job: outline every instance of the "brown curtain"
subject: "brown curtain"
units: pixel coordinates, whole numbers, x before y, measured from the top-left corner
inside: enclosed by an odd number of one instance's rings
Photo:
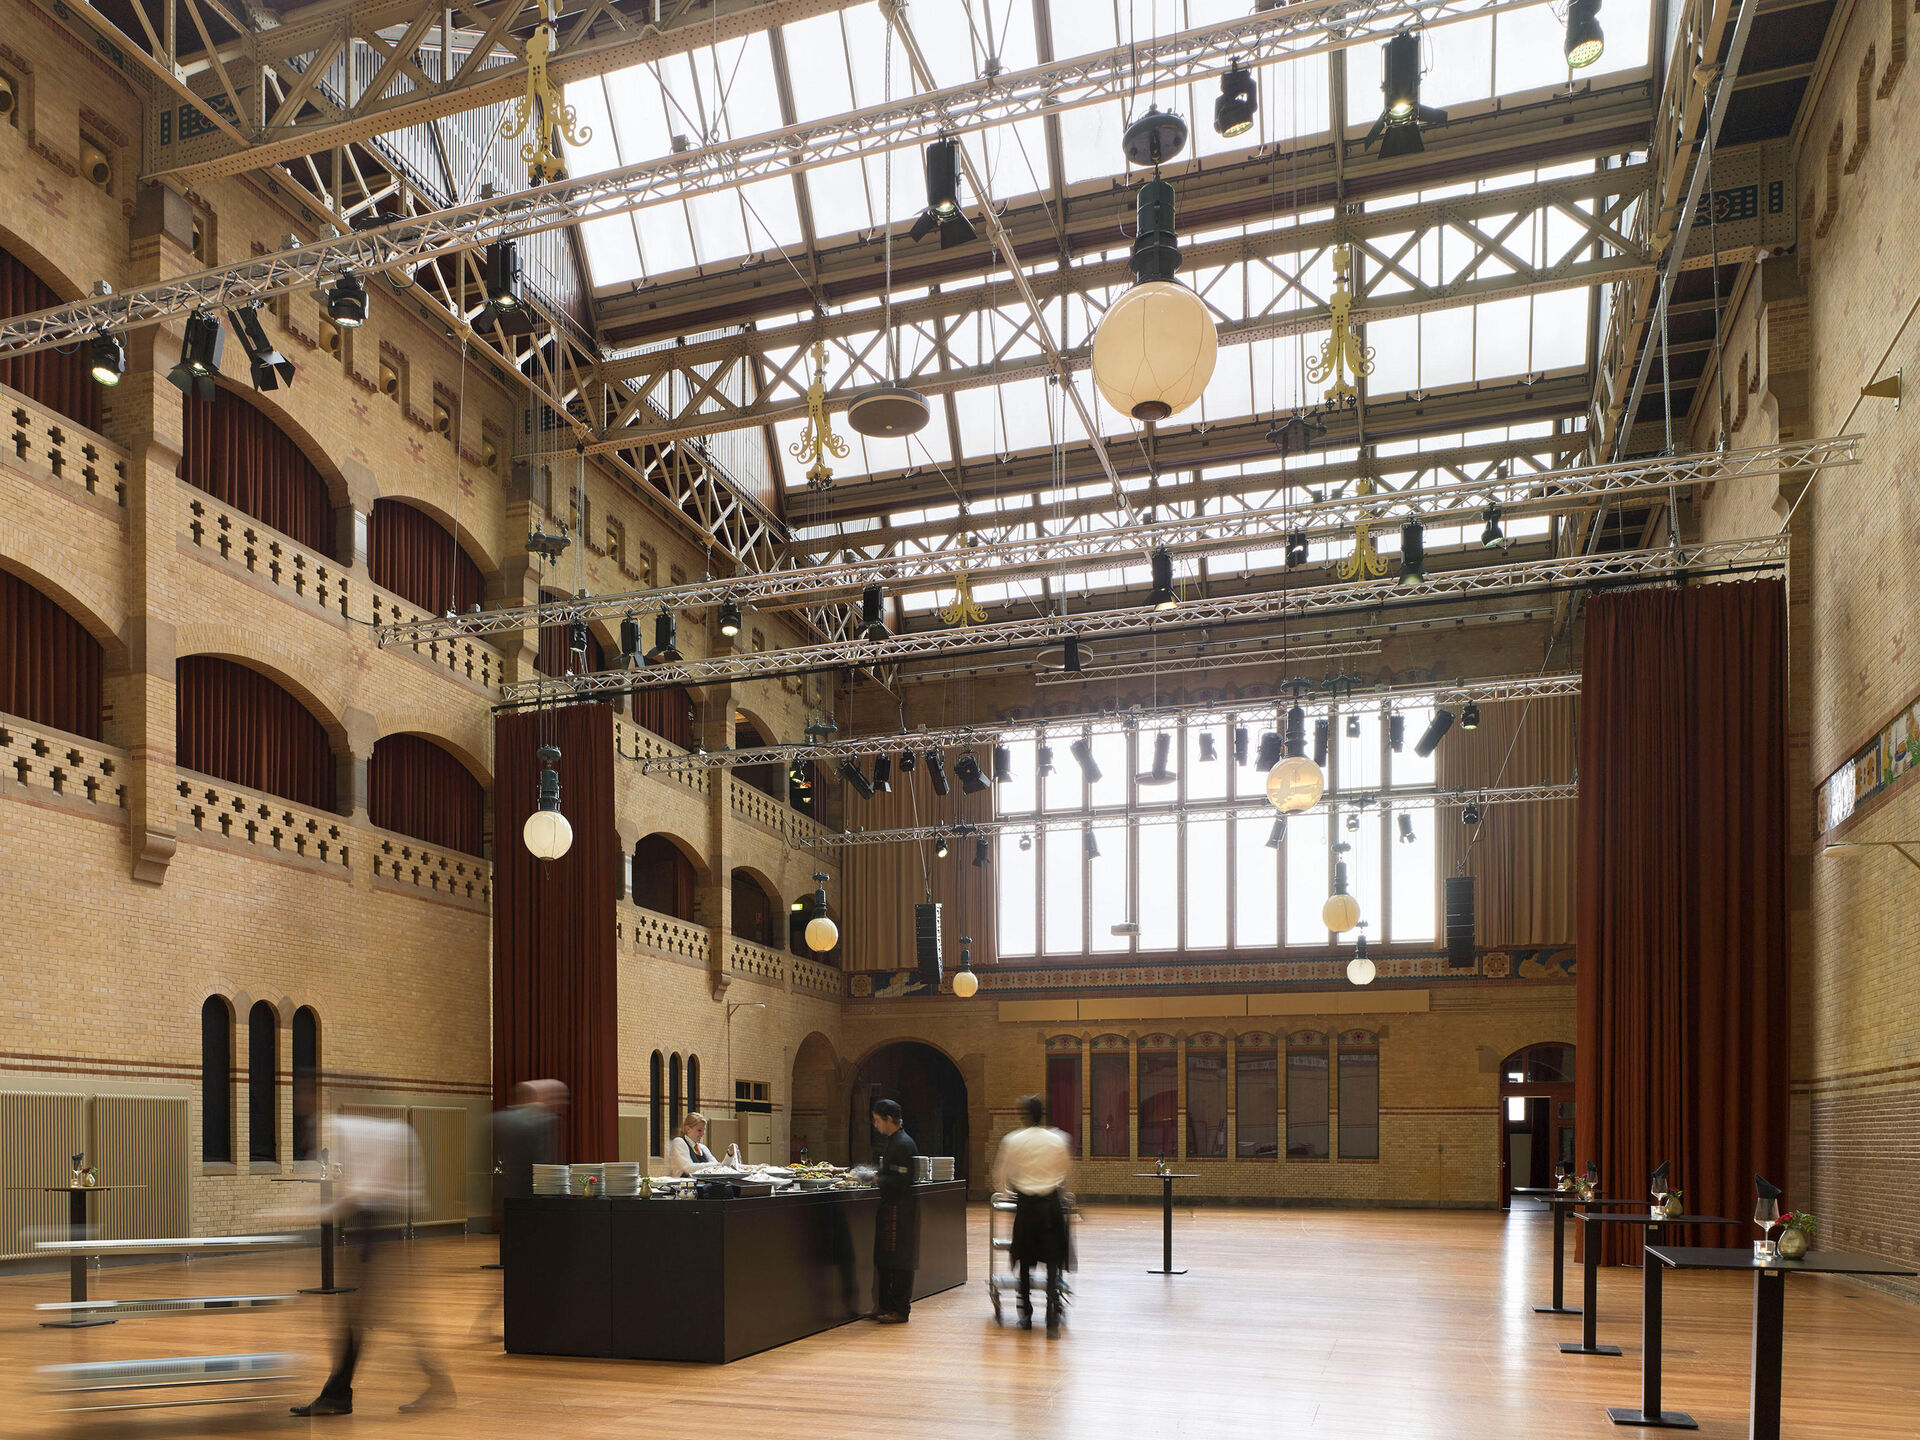
[[[91,376],[90,343],[82,340],[67,353],[54,349],[0,358],[0,383],[88,429],[98,430],[101,422],[101,387]],[[10,318],[61,305],[62,299],[21,260],[0,249],[0,316]]]
[[[453,754],[423,737],[397,733],[380,739],[373,748],[368,767],[369,819],[374,825],[425,841],[430,844],[476,856],[483,853],[485,795],[483,786]]]
[[[673,842],[661,835],[650,835],[637,842],[633,855],[633,901],[642,907],[690,921],[694,918],[696,875],[693,865]]]
[[[497,845],[494,902],[494,1092],[496,1106],[507,1105],[517,1082],[545,1078],[559,1078],[569,1089],[569,1155],[578,1160],[601,1160],[618,1155],[617,1030],[615,922],[616,875],[621,849],[615,826],[612,713],[605,705],[576,705],[541,712],[503,713],[496,718]],[[549,742],[560,749],[562,809],[573,829],[571,849],[557,861],[536,860],[521,841],[522,826],[534,807],[540,766],[535,751]]]
[[[685,688],[676,686],[633,691],[631,715],[635,722],[684,750],[693,748],[692,720],[693,707],[691,698]]]
[[[180,658],[176,666],[176,745],[178,766],[326,811],[335,811],[335,764],[326,730],[298,698],[258,671],[216,656],[197,655]]]
[[[323,477],[299,446],[262,411],[234,392],[220,387],[212,404],[184,396],[184,432],[180,478],[287,536],[301,546],[334,558],[331,500]]]
[[[99,642],[55,601],[19,577],[0,570],[0,711],[97,741],[101,733],[101,686],[103,650]]]
[[[484,587],[482,572],[446,527],[428,513],[404,502],[385,498],[375,501],[368,525],[368,562],[371,581],[399,595],[432,614],[443,614],[449,607],[462,614],[481,603]]]
[[[745,871],[735,870],[731,876],[731,933],[754,944],[777,948],[779,943],[775,935],[772,917],[778,902],[764,891],[757,880]]]
[[[1787,1157],[1786,639],[1784,586],[1775,580],[1598,596],[1588,608],[1581,708],[1576,1089],[1578,1162],[1598,1161],[1606,1194],[1637,1199],[1657,1163],[1668,1159],[1690,1210],[1744,1221],[1752,1213],[1754,1172],[1783,1183]],[[1634,1259],[1638,1238],[1608,1236],[1604,1260]],[[1744,1230],[1680,1238],[1682,1244],[1744,1243]]]
[[[1459,822],[1457,810],[1438,815],[1442,875],[1472,874],[1475,878],[1477,944],[1486,947],[1546,947],[1572,944],[1575,932],[1575,868],[1576,804],[1566,802],[1526,803],[1486,806],[1477,844],[1472,830]],[[1482,705],[1480,726],[1470,732],[1454,725],[1435,754],[1438,783],[1443,790],[1566,782],[1575,776],[1574,701],[1563,698]]]
[[[552,677],[564,676],[572,664],[570,645],[571,626],[567,624],[541,626],[536,664],[540,673]],[[608,668],[605,662],[605,649],[597,635],[589,628],[587,636],[587,671],[598,672]],[[571,598],[561,592],[542,590],[541,601],[547,603],[563,602]]]
[[[849,845],[843,848],[842,963],[847,970],[894,971],[915,966],[914,905],[928,899],[942,904],[943,963],[948,974],[959,967],[960,936],[971,936],[975,966],[991,964],[995,953],[992,866],[975,867],[973,837],[953,834],[947,858],[935,858],[933,842]],[[986,821],[992,817],[992,793],[963,796],[956,778],[947,797],[934,795],[922,754],[914,773],[902,775],[896,754],[891,793],[864,800],[841,781],[844,824],[851,829],[873,830]],[[975,756],[991,775],[990,756],[983,750]],[[944,757],[950,779],[958,751]]]

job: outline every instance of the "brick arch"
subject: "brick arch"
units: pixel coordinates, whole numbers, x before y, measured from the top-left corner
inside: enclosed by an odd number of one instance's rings
[[[403,481],[398,483],[384,483],[372,500],[388,500],[406,505],[430,517],[452,536],[465,554],[479,569],[484,579],[492,581],[501,569],[499,559],[492,554],[464,518],[456,522],[454,515],[437,502],[415,489],[409,489]],[[472,510],[479,509],[477,501]]]
[[[53,554],[25,555],[12,542],[18,533],[12,526],[0,521],[0,568],[35,588],[59,606],[100,643],[109,662],[124,655],[126,646],[120,632],[124,625],[118,600],[105,585],[89,585],[83,590],[63,582],[57,575],[74,580],[86,580],[70,564],[56,565]]]
[[[298,421],[277,398],[280,392],[260,392],[237,380],[222,374],[216,378],[219,388],[258,411],[299,448],[320,475],[327,488],[329,499],[336,509],[349,505],[351,498],[343,470],[323,442]],[[230,342],[224,355],[229,361],[236,355],[244,356],[237,342],[229,336]]]
[[[354,752],[345,714],[346,709],[333,684],[315,665],[267,645],[243,627],[223,624],[192,624],[180,627],[176,634],[176,659],[183,659],[193,655],[207,655],[227,659],[262,673],[300,699],[322,724],[338,755]]]
[[[491,791],[494,781],[491,763],[485,754],[477,751],[470,745],[447,734],[444,730],[426,724],[394,722],[382,725],[373,743],[395,736],[410,736],[430,742],[451,755],[462,764],[484,789]]]
[[[58,260],[37,248],[14,229],[0,223],[0,246],[32,271],[59,296],[62,303],[77,301],[85,297],[93,277],[77,278],[69,275]]]

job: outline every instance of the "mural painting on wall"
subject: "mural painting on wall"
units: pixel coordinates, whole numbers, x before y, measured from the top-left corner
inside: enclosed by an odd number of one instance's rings
[[[1820,835],[1838,826],[1869,800],[1878,796],[1920,766],[1920,697],[1903,708],[1883,729],[1837,769],[1817,788],[1814,811],[1815,835]]]
[[[1564,981],[1573,979],[1576,973],[1575,952],[1572,948],[1546,948],[1488,952],[1482,957],[1481,970],[1487,979],[1550,980]]]

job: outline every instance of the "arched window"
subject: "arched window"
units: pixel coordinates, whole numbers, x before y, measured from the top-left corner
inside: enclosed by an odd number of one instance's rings
[[[693,921],[697,875],[691,862],[675,843],[663,835],[654,834],[637,841],[633,854],[633,901],[641,907],[684,920]]]
[[[732,872],[732,933],[757,945],[774,946],[773,903],[754,877],[743,868]]]
[[[201,1015],[202,1027],[201,1101],[202,1117],[202,1163],[231,1163],[233,1159],[232,1108],[233,1014],[230,1004],[221,996],[211,995],[203,1003]]]
[[[288,536],[300,546],[334,558],[332,503],[324,478],[302,449],[264,412],[237,393],[221,387],[211,403],[184,396],[184,428],[179,477],[223,503]]]
[[[397,733],[378,740],[371,753],[368,772],[369,820],[376,826],[466,854],[479,855],[484,845],[485,790],[461,761],[434,742],[418,736]]]
[[[217,656],[197,655],[180,658],[176,665],[177,763],[180,768],[209,775],[329,812],[335,809],[335,769],[330,743],[324,727],[295,696],[261,673]]]
[[[700,1062],[696,1056],[689,1054],[686,1063],[686,1106],[688,1111],[698,1112],[700,1108]]]
[[[680,1055],[676,1052],[669,1057],[668,1068],[669,1121],[672,1134],[678,1135],[684,1113],[682,1082],[682,1063]]]
[[[100,385],[91,378],[89,348],[84,342],[63,353],[51,348],[23,355],[0,357],[0,383],[88,429],[99,430],[101,411]],[[7,251],[0,249],[0,316],[9,318],[59,306],[63,300],[30,267]]]
[[[277,1063],[278,1015],[272,1003],[262,1000],[253,1005],[249,1015],[248,1063],[249,1131],[249,1157],[252,1162],[275,1162],[279,1159],[277,1123]]]
[[[1125,1157],[1131,1152],[1130,1114],[1129,1042],[1124,1035],[1107,1034],[1094,1037],[1089,1063],[1091,1098],[1091,1130],[1089,1153],[1094,1156]]]
[[[54,600],[12,573],[0,570],[0,711],[87,738],[100,739],[102,648],[92,635]]]
[[[1141,1037],[1138,1043],[1137,1121],[1139,1156],[1175,1156],[1177,1139],[1178,1065],[1175,1039],[1171,1034],[1157,1033]]]
[[[740,767],[733,773],[743,782],[784,802],[788,799],[788,771],[785,765],[776,760],[765,764]],[[769,738],[740,712],[735,711],[734,749],[747,750],[766,748],[771,742]]]
[[[1236,1155],[1240,1158],[1275,1159],[1279,1153],[1279,1066],[1276,1036],[1267,1032],[1249,1032],[1238,1035],[1235,1046]]]
[[[1329,1156],[1330,1075],[1327,1034],[1315,1031],[1301,1031],[1286,1036],[1286,1083],[1287,1159],[1327,1159]]]
[[[1225,1036],[1207,1032],[1190,1036],[1186,1044],[1187,1120],[1187,1153],[1189,1157],[1220,1158],[1228,1155],[1227,1135],[1228,1077]]]
[[[292,1026],[293,1161],[313,1161],[319,1159],[319,1101],[320,1079],[319,1024],[316,1012],[310,1006],[301,1006],[294,1014]]]
[[[649,1152],[652,1156],[659,1157],[664,1155],[666,1146],[663,1061],[662,1053],[656,1049],[651,1055],[649,1065]]]
[[[369,574],[373,583],[393,592],[434,615],[443,614],[450,608],[462,614],[481,603],[485,586],[481,570],[450,531],[434,516],[401,500],[384,498],[376,500],[369,518],[367,541]]]
[[[1378,1159],[1380,1154],[1379,1034],[1364,1029],[1341,1032],[1338,1041],[1338,1063],[1339,1159]]]

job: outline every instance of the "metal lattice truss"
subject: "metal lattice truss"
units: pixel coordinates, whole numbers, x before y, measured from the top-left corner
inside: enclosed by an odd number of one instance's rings
[[[1478,476],[1445,484],[1418,484],[1213,514],[1199,514],[1126,528],[1116,527],[905,553],[890,548],[869,558],[850,554],[832,563],[661,588],[376,626],[377,644],[415,643],[617,617],[639,608],[698,609],[728,600],[762,609],[848,597],[877,582],[898,594],[949,584],[961,570],[994,580],[1047,571],[1076,571],[1137,558],[1160,545],[1182,555],[1272,545],[1298,531],[1312,540],[1351,533],[1355,524],[1395,525],[1412,518],[1431,523],[1475,521],[1490,504],[1512,517],[1579,510],[1612,499],[1663,494],[1671,487],[1688,487],[1730,479],[1857,463],[1858,435],[1502,477],[1489,461]],[[1293,473],[1296,486],[1320,478],[1309,469]],[[1374,463],[1383,471],[1396,463],[1387,457]],[[1257,490],[1258,479],[1236,482]],[[1288,478],[1279,472],[1275,489]]]
[[[1278,812],[1262,797],[1214,805],[1188,805],[1077,816],[1040,815],[888,829],[817,833],[789,839],[790,849],[823,850],[855,845],[913,843],[944,838],[948,840],[1065,831],[1094,831],[1205,820],[1275,817]],[[1511,804],[1578,800],[1578,780],[1564,782],[1474,789],[1371,792],[1341,792],[1298,814],[1302,817],[1348,812],[1363,806],[1374,806],[1385,812],[1414,808],[1460,809]]]
[[[1338,663],[1379,654],[1384,644],[1379,638],[1348,641],[1308,642],[1229,653],[1210,652],[1182,659],[1153,657],[1134,661],[1084,667],[1083,671],[1043,670],[1032,677],[1037,685],[1099,684],[1134,679],[1158,679],[1258,666],[1307,664],[1313,662]]]
[[[771,651],[741,652],[635,668],[522,682],[502,687],[502,699],[510,703],[573,699],[671,686],[701,686],[851,666],[876,667],[959,653],[1061,644],[1070,636],[1085,640],[1107,635],[1303,619],[1352,610],[1388,611],[1406,604],[1500,596],[1518,591],[1655,583],[1693,573],[1779,567],[1787,560],[1788,538],[1778,535],[1431,572],[1419,585],[1400,585],[1394,579],[1330,584],[1189,601],[1169,613],[1143,607],[1031,618],[970,627],[907,633],[871,641],[858,638]]]

